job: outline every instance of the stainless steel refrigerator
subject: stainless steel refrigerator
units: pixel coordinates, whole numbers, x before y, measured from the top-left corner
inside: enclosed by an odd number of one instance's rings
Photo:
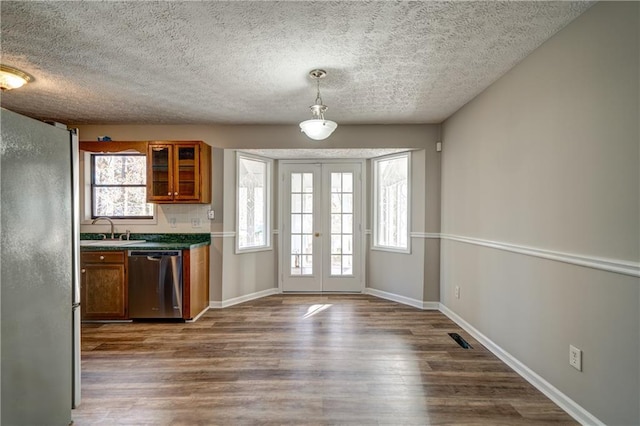
[[[0,310],[1,320],[1,388],[0,425],[67,425],[72,421],[71,409],[80,402],[80,364],[79,249],[78,154],[78,140],[76,132],[51,125],[2,109],[1,116],[0,168],[1,276]]]

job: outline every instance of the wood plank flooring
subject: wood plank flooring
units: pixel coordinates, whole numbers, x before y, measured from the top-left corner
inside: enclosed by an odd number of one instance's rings
[[[375,425],[481,424],[492,425],[551,424],[576,424],[568,415],[442,314],[435,311],[425,311],[365,295],[277,295],[219,310],[210,310],[195,323],[132,323],[82,324],[82,404],[73,413],[74,425],[115,424],[149,425],[342,424]],[[464,350],[449,336],[449,332],[460,333],[474,348]]]

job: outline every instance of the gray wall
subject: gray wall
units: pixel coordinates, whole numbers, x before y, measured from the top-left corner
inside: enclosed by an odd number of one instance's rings
[[[432,133],[423,150],[412,151],[411,222],[410,232],[415,234],[410,240],[411,246],[411,254],[403,254],[369,249],[367,256],[368,273],[367,286],[372,289],[378,290],[411,299],[415,302],[438,302],[440,298],[440,242],[437,236],[440,231],[440,186],[441,188],[440,171],[441,154],[436,151],[436,143],[440,137],[439,133]],[[371,161],[367,165],[367,175],[369,179],[367,191],[368,195],[367,229],[372,229],[372,217],[371,184],[372,178]],[[370,248],[372,235],[368,235],[367,244]]]
[[[411,230],[421,232],[439,232],[439,153],[435,153],[435,143],[440,134],[440,125],[342,125],[325,141],[311,141],[299,131],[297,124],[287,125],[79,125],[81,140],[96,140],[97,136],[108,135],[114,140],[202,140],[212,146],[212,205],[158,205],[158,224],[152,225],[126,225],[133,232],[213,232],[211,252],[210,299],[215,302],[222,302],[277,287],[277,234],[274,238],[274,251],[235,255],[234,250],[235,239],[228,233],[235,231],[235,149],[271,149],[308,148],[325,149],[358,148],[405,148],[420,151],[414,166],[414,220]],[[373,279],[376,288],[421,301],[437,301],[439,288],[438,276],[439,254],[437,240],[413,239],[414,250],[412,255],[379,252],[368,260],[367,279]],[[398,271],[403,279],[371,266],[377,262],[404,266]],[[103,227],[84,224],[82,232],[102,232]],[[274,184],[274,200],[273,221],[277,216],[277,186]],[[210,222],[205,216],[210,207],[216,212],[216,219]],[[192,218],[200,218],[203,225],[199,228],[191,228]],[[176,219],[176,228],[168,225],[171,218]],[[371,254],[367,245],[365,255]]]
[[[640,257],[639,184],[639,7],[639,3],[607,2],[596,4],[446,121],[443,126],[442,199],[441,301],[451,310],[602,421],[609,424],[640,424],[640,283],[637,277],[447,239],[452,235],[583,256],[598,263],[602,258],[637,264]],[[583,350],[583,372],[579,372],[567,365],[569,343]],[[460,300],[453,297],[456,284],[461,288]]]

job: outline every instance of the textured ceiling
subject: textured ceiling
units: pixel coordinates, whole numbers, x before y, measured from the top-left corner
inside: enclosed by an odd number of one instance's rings
[[[590,6],[591,2],[383,2],[331,2],[319,1],[277,2],[179,2],[175,1],[113,2],[0,1],[2,63],[28,71],[37,80],[21,89],[2,93],[2,106],[33,117],[77,124],[104,123],[166,124],[215,123],[295,123],[311,117],[308,108],[315,98],[315,87],[307,72],[322,67],[329,73],[320,86],[324,102],[329,108],[325,116],[341,124],[394,123],[440,123]]]

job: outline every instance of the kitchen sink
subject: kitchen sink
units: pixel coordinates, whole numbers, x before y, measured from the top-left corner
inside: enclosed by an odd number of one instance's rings
[[[147,240],[80,240],[80,247],[87,246],[125,246],[143,243]]]

